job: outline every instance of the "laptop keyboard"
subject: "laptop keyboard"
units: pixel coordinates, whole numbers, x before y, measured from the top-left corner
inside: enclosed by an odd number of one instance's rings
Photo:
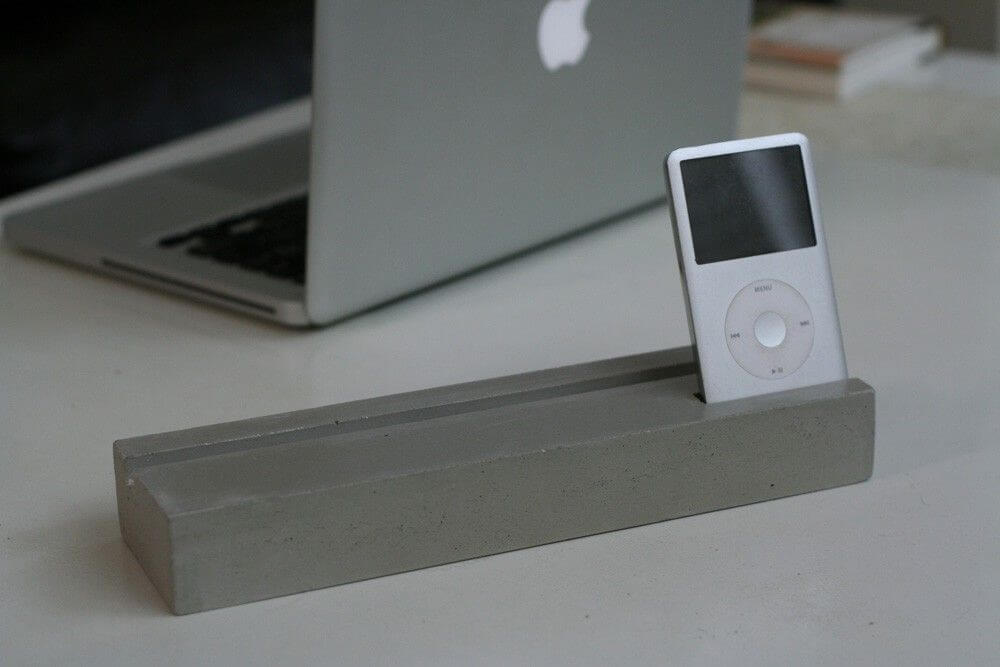
[[[160,239],[157,246],[167,249],[181,249],[189,255],[236,266],[304,285],[307,206],[307,196],[301,196],[177,234]]]

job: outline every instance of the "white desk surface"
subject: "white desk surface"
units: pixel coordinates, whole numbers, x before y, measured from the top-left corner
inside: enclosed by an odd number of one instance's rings
[[[1000,270],[1000,176],[840,157],[826,154],[817,167],[850,370],[877,387],[878,417],[875,476],[863,484],[186,617],[171,617],[118,535],[110,443],[117,438],[632,353],[689,343],[666,211],[646,214],[326,330],[289,331],[12,251],[0,255],[0,664],[126,664],[465,663],[898,664],[994,663],[1000,655],[1000,398],[1000,313],[995,289]]]
[[[0,247],[0,665],[12,664],[507,664],[996,664],[1000,653],[1000,315],[996,286],[1000,273],[1000,175],[988,172],[819,153],[819,183],[850,371],[876,387],[878,412],[875,475],[867,483],[192,616],[172,617],[118,535],[110,442],[118,438],[688,344],[686,320],[666,212],[654,211],[331,328],[309,332],[289,331]],[[57,192],[66,192],[276,129],[308,122],[308,107],[303,103],[4,203],[0,214]]]

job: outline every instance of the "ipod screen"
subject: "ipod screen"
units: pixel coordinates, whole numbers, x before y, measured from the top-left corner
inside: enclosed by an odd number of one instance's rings
[[[703,264],[816,246],[816,239],[800,146],[794,145],[684,160],[680,165],[696,260],[697,264]]]

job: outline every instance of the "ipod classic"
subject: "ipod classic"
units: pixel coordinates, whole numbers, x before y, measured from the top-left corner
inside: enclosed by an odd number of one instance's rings
[[[677,149],[668,156],[665,165],[674,232],[692,336],[697,351],[703,398],[712,403],[846,379],[847,371],[827,251],[819,211],[808,141],[802,134],[793,133]]]

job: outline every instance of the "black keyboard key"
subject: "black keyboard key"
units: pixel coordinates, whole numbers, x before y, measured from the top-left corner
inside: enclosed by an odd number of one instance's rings
[[[181,248],[190,255],[240,267],[299,283],[304,284],[306,231],[307,198],[302,196],[195,229],[165,237],[158,242],[159,246],[166,249]]]

